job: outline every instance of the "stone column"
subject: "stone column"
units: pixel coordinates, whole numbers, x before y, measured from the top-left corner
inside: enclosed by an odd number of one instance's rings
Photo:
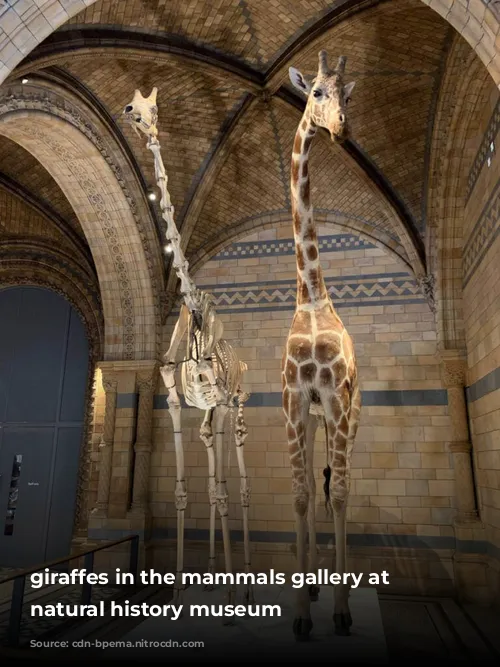
[[[155,368],[152,372],[145,374],[138,374],[137,379],[138,392],[139,396],[138,407],[136,441],[134,447],[135,456],[131,512],[135,514],[148,515],[148,498],[150,463],[152,444],[153,401],[157,377]]]
[[[115,375],[106,371],[102,371],[102,383],[105,393],[105,408],[103,432],[101,442],[99,446],[100,458],[100,466],[98,486],[97,503],[92,513],[97,517],[106,517],[107,515],[110,487],[112,466],[113,446],[115,427],[116,406],[117,398],[117,379]]]
[[[448,394],[448,409],[451,425],[450,441],[446,444],[452,455],[455,474],[456,501],[457,511],[456,524],[461,525],[479,521],[474,488],[472,461],[472,448],[469,430],[465,395],[466,377],[466,360],[458,353],[448,353],[442,357],[442,372],[443,382]]]

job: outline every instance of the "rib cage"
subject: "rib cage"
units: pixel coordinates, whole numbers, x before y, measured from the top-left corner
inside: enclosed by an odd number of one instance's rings
[[[196,374],[197,359],[206,342],[201,332],[197,331],[188,343],[187,350],[187,361],[182,363],[181,380],[185,401],[190,406],[205,410],[216,407],[216,392],[210,385],[207,377]],[[212,361],[214,373],[219,386],[225,394],[227,401],[231,401],[237,393],[246,364],[239,360],[233,347],[225,339],[221,339],[216,343],[212,357]]]

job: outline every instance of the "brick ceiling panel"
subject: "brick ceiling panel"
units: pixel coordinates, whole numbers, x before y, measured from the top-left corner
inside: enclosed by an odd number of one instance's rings
[[[119,125],[128,141],[149,186],[155,186],[153,155],[146,147],[146,139],[143,135],[139,138],[130,126],[120,119],[123,108],[132,99],[135,89],[139,88],[144,95],[148,95],[154,86],[158,87],[159,125],[163,159],[168,173],[171,198],[177,212],[181,212],[185,199],[189,194],[198,171],[213,149],[224,122],[236,112],[245,94],[243,89],[223,76],[193,66],[188,68],[179,58],[172,57],[170,65],[155,65],[127,60],[101,59],[93,61],[94,67],[90,69],[88,60],[69,61],[64,64],[65,68],[87,86],[117,119]]]
[[[290,162],[294,138],[301,114],[282,103],[274,101],[263,108],[233,150],[220,173],[202,212],[188,249],[190,254],[198,251],[208,239],[213,239],[218,233],[259,215],[286,210],[290,212]],[[317,211],[338,213],[363,222],[375,230],[381,230],[399,243],[397,231],[387,216],[385,202],[349,165],[349,159],[342,150],[320,135],[316,140],[311,150],[311,189],[313,206]]]
[[[0,242],[7,237],[13,237],[23,241],[33,238],[43,239],[48,242],[54,243],[59,247],[63,246],[71,248],[65,233],[49,222],[46,217],[40,214],[27,204],[19,197],[7,192],[0,184]]]
[[[331,30],[311,48],[294,58],[291,63],[305,74],[314,75],[317,70],[317,52],[324,47],[330,55],[331,67],[335,66],[337,56],[347,55],[346,79],[355,81],[356,85],[349,108],[352,138],[367,153],[402,198],[419,226],[421,222],[421,206],[426,176],[426,156],[434,112],[434,104],[448,43],[449,27],[435,12],[431,12],[418,0],[398,0],[398,2],[383,3],[354,16]]]
[[[249,10],[246,1],[222,0],[152,0],[100,0],[77,15],[66,24],[69,28],[86,24],[104,26],[125,27],[157,35],[165,34],[176,35],[220,53],[234,56],[252,65],[256,65],[260,62],[258,45],[253,37]]]
[[[320,132],[312,145],[310,157],[310,171],[312,204],[317,211],[341,212],[345,215],[361,220],[373,227],[382,229],[395,239],[399,239],[397,233],[384,211],[383,200],[351,169],[352,162],[338,146],[331,143],[326,134]],[[301,117],[299,112],[288,108],[281,103],[276,105],[275,115],[281,145],[283,149],[283,159],[287,185],[290,179],[291,156],[295,134]]]
[[[56,182],[44,167],[38,162],[34,156],[19,145],[4,136],[0,136],[0,173],[17,182],[36,198],[59,214],[70,227],[84,240],[85,236],[78,219],[66,197]]]
[[[254,115],[245,132],[227,158],[218,176],[200,216],[198,224],[193,234],[187,253],[193,253],[220,230],[226,228],[230,225],[269,211],[280,211],[288,208],[287,191],[288,184],[284,178],[283,166],[277,140],[276,130],[270,107],[261,104],[258,112]]]

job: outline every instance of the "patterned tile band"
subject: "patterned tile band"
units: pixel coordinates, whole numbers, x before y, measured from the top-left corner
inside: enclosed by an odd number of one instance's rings
[[[469,173],[466,191],[466,203],[468,202],[473,192],[482,170],[490,154],[490,145],[495,140],[500,128],[500,98],[496,105],[477,153]]]
[[[493,244],[500,232],[499,220],[500,214],[500,179],[495,186],[475,225],[463,250],[463,287],[465,288],[476,271],[486,254]]]
[[[293,238],[277,240],[234,243],[226,247],[213,258],[213,260],[242,259],[253,257],[260,257],[282,255],[294,255],[295,251]],[[352,234],[340,234],[325,236],[319,239],[319,250],[325,252],[331,252],[349,250],[374,249],[376,246]]]
[[[362,394],[363,406],[368,407],[390,407],[429,406],[447,406],[447,391],[443,389],[422,389],[420,390],[364,390]],[[281,408],[282,402],[282,392],[256,392],[251,394],[246,407]],[[154,395],[154,410],[168,410],[167,398],[165,394]],[[118,400],[123,408],[126,402],[128,408],[135,404],[134,394],[127,394]],[[180,395],[182,406],[187,408],[182,395]]]

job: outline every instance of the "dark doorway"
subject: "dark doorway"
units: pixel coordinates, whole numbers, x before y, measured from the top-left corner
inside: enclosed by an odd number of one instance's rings
[[[27,567],[69,554],[73,527],[80,451],[82,443],[88,371],[88,343],[83,323],[73,308],[64,298],[49,290],[31,287],[15,287],[0,290],[0,566]]]

